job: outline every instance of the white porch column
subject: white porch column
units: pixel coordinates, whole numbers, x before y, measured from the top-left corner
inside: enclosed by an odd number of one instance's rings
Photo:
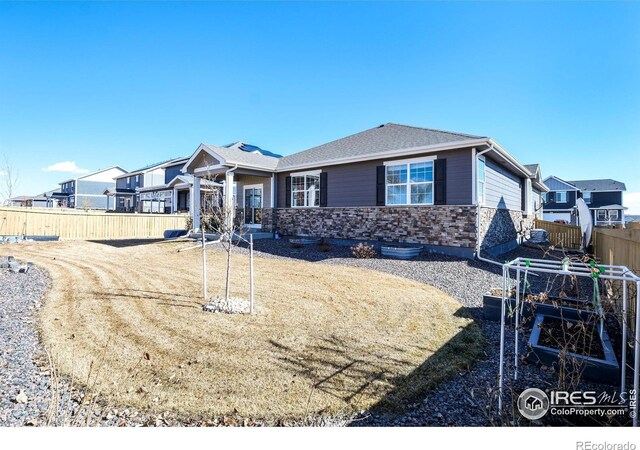
[[[235,208],[233,195],[234,177],[234,172],[227,172],[225,177],[224,192],[224,205],[226,217],[226,225],[227,229],[231,229],[233,225],[233,222],[235,214]]]
[[[198,231],[200,228],[200,181],[200,177],[194,176],[193,186],[190,195],[191,212],[193,219],[193,227],[194,231]]]
[[[173,214],[177,213],[178,209],[177,208],[177,189],[174,187],[172,191],[172,212]]]

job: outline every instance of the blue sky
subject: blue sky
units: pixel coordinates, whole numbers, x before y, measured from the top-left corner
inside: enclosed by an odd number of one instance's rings
[[[221,144],[242,140],[282,154],[296,152],[388,121],[492,136],[524,163],[540,162],[544,175],[554,174],[564,178],[614,178],[627,183],[629,213],[640,214],[640,3],[377,3],[77,3],[1,3],[0,8],[0,153],[8,156],[20,174],[20,194],[35,194],[55,187],[58,181],[73,177],[70,168],[91,170],[117,164],[128,170],[174,156],[189,155],[201,142]],[[45,170],[52,166],[68,172]]]

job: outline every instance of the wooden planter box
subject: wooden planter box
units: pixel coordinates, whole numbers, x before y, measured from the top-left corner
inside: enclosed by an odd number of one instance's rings
[[[408,260],[413,258],[419,255],[422,251],[422,247],[397,247],[381,246],[381,252],[382,256],[384,256],[399,259]]]
[[[583,370],[582,375],[585,379],[601,383],[616,384],[619,382],[620,367],[618,362],[610,339],[605,329],[602,334],[601,341],[602,348],[605,356],[604,359],[573,353],[567,353],[581,363],[579,368]],[[537,314],[529,341],[531,350],[527,356],[528,360],[534,363],[540,363],[550,366],[558,362],[559,358],[560,350],[548,347],[538,344],[541,333],[541,327],[546,317],[550,317],[543,314]]]
[[[562,318],[570,320],[577,320],[588,321],[592,319],[593,312],[589,310],[577,307],[584,306],[589,302],[585,300],[573,299],[563,299],[564,302],[572,302],[576,304],[576,307],[566,306],[558,306],[548,303],[542,303],[536,302],[535,306],[529,301],[520,299],[524,304],[522,311],[522,317],[526,318],[530,318],[537,314],[542,314],[556,318]],[[501,307],[502,297],[487,293],[483,295],[483,315],[485,320],[500,322]],[[507,307],[505,313],[505,319],[507,323],[511,323],[511,319],[509,316],[509,308]],[[514,310],[516,305],[515,296],[507,300],[511,303],[512,310]]]

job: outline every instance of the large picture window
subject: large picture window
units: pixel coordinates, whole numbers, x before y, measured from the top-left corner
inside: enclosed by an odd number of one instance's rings
[[[433,204],[433,161],[420,161],[389,165],[386,166],[386,205],[428,205]]]
[[[291,178],[291,207],[320,207],[320,173],[315,173],[292,175]]]

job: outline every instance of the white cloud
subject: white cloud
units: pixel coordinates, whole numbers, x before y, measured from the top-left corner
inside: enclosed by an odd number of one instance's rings
[[[59,162],[49,166],[42,170],[53,172],[60,172],[81,174],[88,173],[89,170],[77,167],[76,163],[72,161],[62,161],[64,162]]]
[[[6,174],[7,173],[1,170],[0,171],[0,176],[5,176]]]
[[[640,215],[640,192],[628,192],[624,194],[624,206],[630,208],[624,212],[629,215]]]

